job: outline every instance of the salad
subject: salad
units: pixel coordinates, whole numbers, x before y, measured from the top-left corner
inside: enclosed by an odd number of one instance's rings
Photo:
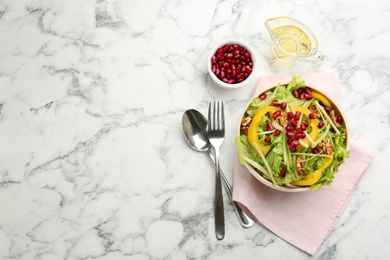
[[[279,84],[274,88],[255,97],[248,106],[241,120],[240,136],[236,137],[235,141],[241,165],[248,164],[260,174],[272,182],[274,186],[288,186],[309,187],[313,190],[319,190],[322,185],[330,185],[339,167],[348,156],[349,152],[346,147],[347,131],[343,118],[335,109],[329,99],[320,93],[307,86],[301,77],[295,75],[288,84]]]

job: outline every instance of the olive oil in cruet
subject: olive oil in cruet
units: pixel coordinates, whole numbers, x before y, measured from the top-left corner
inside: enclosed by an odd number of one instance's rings
[[[286,51],[291,53],[298,54],[308,54],[311,49],[311,42],[307,34],[297,27],[292,25],[286,25],[272,29],[272,32],[278,40],[279,45]]]

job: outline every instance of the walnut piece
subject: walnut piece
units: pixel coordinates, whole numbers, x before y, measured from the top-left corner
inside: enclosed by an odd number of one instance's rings
[[[283,127],[288,124],[288,122],[287,113],[285,112],[281,112],[281,114],[275,118],[274,122],[275,122],[281,126]]]
[[[316,148],[318,152],[323,154],[330,155],[333,153],[333,148],[329,138],[324,138],[317,146]]]
[[[251,117],[247,117],[243,119],[241,123],[241,132],[247,135],[248,134],[248,130],[252,122],[252,118]]]
[[[302,156],[298,156],[296,162],[296,163],[298,174],[301,174],[299,175],[303,174],[304,170],[305,170],[304,166],[304,162],[302,158]]]

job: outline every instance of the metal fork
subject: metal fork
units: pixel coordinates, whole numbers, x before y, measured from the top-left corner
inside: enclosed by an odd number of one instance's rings
[[[214,102],[214,107],[212,110],[211,101],[209,104],[207,130],[209,140],[215,151],[215,174],[216,178],[215,195],[215,228],[216,236],[218,240],[222,240],[225,234],[225,230],[224,209],[222,192],[221,179],[220,175],[219,150],[224,140],[225,131],[224,110],[224,106],[223,102]]]

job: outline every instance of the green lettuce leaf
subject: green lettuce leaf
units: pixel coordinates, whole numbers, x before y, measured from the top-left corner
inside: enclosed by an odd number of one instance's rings
[[[288,85],[287,86],[287,90],[291,92],[291,91],[296,90],[300,88],[302,88],[306,86],[306,85],[304,81],[301,77],[297,75],[293,75],[292,78],[292,79]]]
[[[235,144],[237,149],[239,160],[242,165],[246,165],[246,161],[242,158],[246,157],[252,160],[259,162],[261,162],[260,156],[259,156],[257,152],[250,144],[246,135],[240,135],[242,136],[237,136],[235,139]]]

